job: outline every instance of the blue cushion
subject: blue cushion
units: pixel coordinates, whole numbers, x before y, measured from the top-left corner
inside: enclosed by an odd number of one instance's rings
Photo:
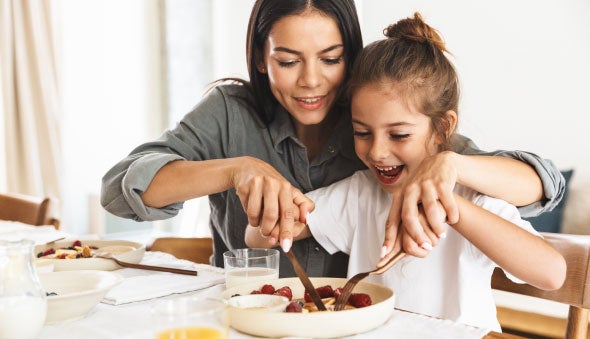
[[[563,217],[563,213],[565,204],[567,198],[569,182],[573,174],[573,170],[569,170],[561,172],[565,179],[566,183],[564,195],[562,199],[558,205],[551,211],[545,212],[538,216],[529,218],[522,218],[528,220],[537,231],[542,232],[550,232],[559,233],[561,229],[561,225]]]

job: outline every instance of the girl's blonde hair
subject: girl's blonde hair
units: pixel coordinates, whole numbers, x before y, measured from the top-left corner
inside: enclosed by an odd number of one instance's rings
[[[450,149],[450,139],[452,134],[451,125],[445,113],[450,110],[455,111],[458,115],[458,104],[460,95],[458,78],[455,68],[444,53],[449,53],[441,37],[436,30],[425,23],[421,15],[417,11],[412,18],[403,19],[387,27],[384,31],[385,39],[379,40],[367,45],[359,55],[354,65],[352,75],[348,85],[348,93],[350,98],[360,88],[367,85],[378,84],[389,85],[400,91],[404,98],[417,109],[431,119],[431,124],[435,133],[439,135],[442,141],[439,147],[439,151]]]

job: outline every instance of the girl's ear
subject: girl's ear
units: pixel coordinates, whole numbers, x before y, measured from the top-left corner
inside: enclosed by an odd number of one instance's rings
[[[448,131],[447,129],[446,133],[448,139],[453,134],[455,130],[457,125],[458,117],[456,112],[452,110],[450,110],[445,113],[445,117],[447,121],[448,127]]]
[[[448,110],[450,111],[445,112],[444,117],[439,121],[439,125],[437,129],[436,141],[439,145],[448,145],[449,141],[455,130],[457,123],[458,118],[456,112],[452,110]]]

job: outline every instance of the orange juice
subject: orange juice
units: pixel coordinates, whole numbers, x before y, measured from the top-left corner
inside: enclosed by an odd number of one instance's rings
[[[226,336],[221,329],[216,328],[202,327],[186,327],[182,328],[178,328],[166,330],[157,334],[157,339],[226,339]]]

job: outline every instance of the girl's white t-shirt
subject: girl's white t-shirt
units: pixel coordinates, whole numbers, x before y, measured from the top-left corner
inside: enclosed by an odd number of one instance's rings
[[[446,239],[442,239],[426,258],[419,258],[407,256],[382,275],[373,275],[364,279],[388,286],[394,290],[397,308],[444,319],[449,319],[477,327],[500,331],[500,326],[496,317],[496,310],[491,288],[491,276],[496,264],[449,225]],[[380,258],[381,247],[384,239],[386,220],[391,207],[392,195],[382,190],[373,174],[368,170],[356,172],[353,176],[328,186],[305,194],[315,202],[316,208],[307,219],[310,230],[318,242],[331,254],[341,251],[350,255],[348,270],[349,277],[361,272],[372,270]],[[455,193],[539,236],[528,221],[522,220],[517,209],[505,201],[482,195],[466,187],[458,185],[454,188]],[[523,283],[517,279],[508,275],[513,281]],[[485,224],[476,227],[493,227]]]

